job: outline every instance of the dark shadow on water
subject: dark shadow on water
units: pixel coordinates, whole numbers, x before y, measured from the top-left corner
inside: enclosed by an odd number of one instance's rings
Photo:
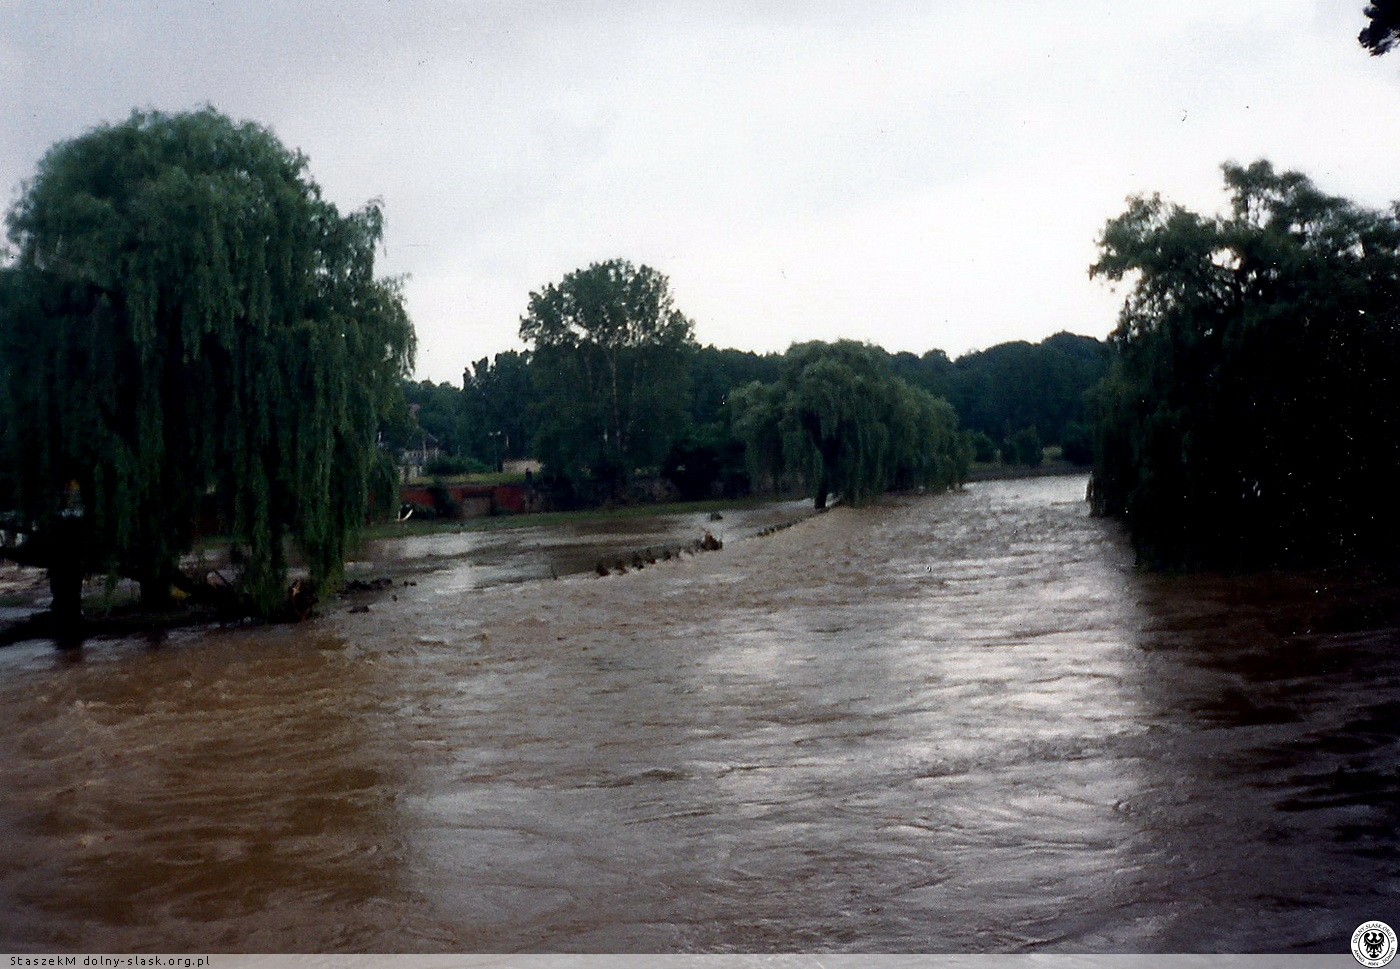
[[[1178,895],[1175,913],[1159,937],[1164,952],[1214,948],[1236,951],[1343,951],[1357,923],[1391,911],[1398,886],[1393,861],[1400,853],[1400,659],[1395,631],[1396,587],[1386,578],[1360,573],[1139,576],[1141,670],[1136,682],[1154,732],[1140,754],[1148,787],[1141,817],[1146,860]]]

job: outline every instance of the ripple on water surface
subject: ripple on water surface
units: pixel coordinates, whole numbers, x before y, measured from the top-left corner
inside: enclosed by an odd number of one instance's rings
[[[894,499],[870,509],[838,509],[761,540],[731,533],[723,551],[602,579],[585,576],[483,587],[482,576],[524,550],[460,564],[425,542],[435,570],[362,614],[338,613],[299,627],[175,634],[155,648],[138,641],[96,644],[74,660],[33,644],[0,654],[0,694],[11,733],[0,769],[0,935],[12,949],[361,950],[1302,950],[1341,951],[1354,925],[1394,906],[1400,692],[1390,586],[1366,576],[1159,577],[1136,574],[1115,526],[1086,516],[1082,478],[977,484],[958,494]],[[527,547],[569,546],[540,534]]]

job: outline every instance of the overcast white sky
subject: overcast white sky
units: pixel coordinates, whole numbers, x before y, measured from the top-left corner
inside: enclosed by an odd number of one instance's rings
[[[1365,0],[935,0],[915,2],[450,2],[446,0],[310,0],[300,3],[205,0],[0,0],[0,189],[11,202],[48,145],[140,107],[177,110],[209,103],[234,117],[259,121],[309,156],[311,174],[344,209],[380,196],[386,204],[385,272],[410,274],[406,298],[419,335],[419,376],[457,382],[465,363],[520,345],[516,330],[531,291],[591,262],[620,256],[664,271],[703,344],[780,351],[796,340],[850,337],[915,352],[941,347],[953,355],[1012,339],[1036,340],[1061,329],[1103,337],[1113,326],[1119,297],[1086,276],[1097,234],[1130,193],[1155,191],[1199,209],[1219,206],[1220,163],[1262,158],[1308,173],[1326,190],[1380,206],[1400,196],[1400,55],[1372,59],[1355,43]]]

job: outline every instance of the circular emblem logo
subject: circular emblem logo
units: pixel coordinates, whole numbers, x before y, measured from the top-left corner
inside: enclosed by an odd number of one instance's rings
[[[1395,931],[1383,921],[1369,921],[1357,927],[1352,936],[1351,943],[1352,954],[1361,965],[1377,969],[1390,963],[1397,953],[1397,937]]]

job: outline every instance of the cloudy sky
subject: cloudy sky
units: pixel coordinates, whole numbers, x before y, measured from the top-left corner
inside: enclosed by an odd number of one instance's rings
[[[178,110],[208,103],[235,117],[260,121],[309,156],[312,176],[346,209],[378,196],[386,205],[385,272],[408,274],[407,300],[420,337],[419,376],[457,381],[466,362],[520,345],[516,332],[530,292],[589,262],[621,257],[664,271],[703,344],[780,351],[796,340],[856,337],[896,350],[964,352],[1012,339],[1036,340],[1061,329],[1103,337],[1112,327],[1119,297],[1087,276],[1097,233],[1131,193],[1156,191],[1199,209],[1219,207],[1219,164],[1260,158],[1309,173],[1324,189],[1378,206],[1400,196],[1400,55],[1371,59],[1355,43],[1365,0],[926,0],[919,2],[476,2],[441,0],[309,0],[297,3],[212,0],[0,0],[0,81],[6,102],[0,132],[0,187],[11,202],[48,145],[140,108]]]

